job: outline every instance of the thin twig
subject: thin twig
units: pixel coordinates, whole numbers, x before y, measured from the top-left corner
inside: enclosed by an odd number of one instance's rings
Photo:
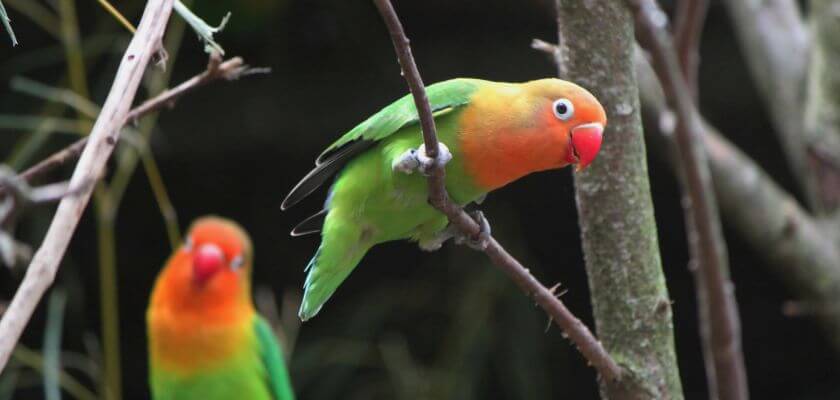
[[[185,94],[208,83],[221,79],[228,80],[234,80],[252,71],[239,56],[220,63],[210,63],[207,70],[193,77],[177,86],[162,93],[146,101],[129,112],[124,121],[135,123],[142,117],[162,109],[172,107],[177,100]],[[21,173],[20,177],[29,183],[45,175],[51,171],[78,158],[87,143],[88,137],[84,137],[67,147],[57,152]],[[111,141],[116,141],[118,131],[107,138]],[[6,191],[5,187],[0,187],[0,196],[4,195]]]
[[[109,2],[106,0],[97,0],[100,5],[110,14],[124,27],[132,34],[136,32],[136,27],[133,26],[124,15]]]
[[[655,0],[627,0],[636,18],[637,36],[641,44],[651,52],[654,68],[662,85],[667,101],[675,111],[677,119],[676,142],[680,162],[684,195],[688,201],[684,201],[687,228],[692,258],[699,265],[699,273],[695,274],[700,315],[701,334],[707,366],[714,366],[714,372],[707,371],[712,394],[721,400],[737,400],[749,398],[740,337],[740,323],[733,291],[733,285],[729,278],[725,243],[723,239],[717,205],[713,193],[703,141],[703,128],[688,88],[680,70],[679,62],[669,35],[665,29],[667,19]],[[713,364],[707,361],[712,358]]]
[[[64,370],[59,370],[59,385],[73,398],[79,400],[95,400],[99,398],[84,385],[73,376]],[[39,353],[22,345],[18,345],[14,351],[13,357],[16,362],[39,372],[43,373],[44,367],[44,360]]]
[[[703,137],[707,151],[712,179],[723,217],[755,250],[763,255],[772,271],[788,288],[799,293],[808,304],[836,304],[840,298],[840,271],[837,267],[837,261],[840,257],[833,236],[824,230],[830,226],[823,226],[806,211],[793,196],[778,185],[770,175],[708,123],[704,122],[706,132]],[[660,143],[663,150],[673,148],[673,123],[656,123],[669,113],[660,86],[646,60],[640,57],[636,61],[636,68],[639,79],[639,91],[647,122],[645,131],[652,143]],[[840,309],[832,309],[814,316],[822,325],[835,348],[840,350]],[[671,157],[673,166],[677,168],[676,157]],[[667,150],[656,154],[668,154]]]
[[[543,308],[568,336],[584,356],[599,372],[605,379],[618,380],[621,376],[621,369],[585,325],[570,312],[565,306],[549,289],[544,286],[521,264],[514,258],[493,238],[489,237],[484,251],[493,264],[502,269],[527,295],[532,297]],[[420,118],[426,152],[431,159],[437,156],[438,143],[434,120],[421,78],[413,58],[408,39],[396,14],[389,0],[373,0],[389,30],[403,73],[414,99]],[[428,177],[429,201],[437,209],[446,215],[451,224],[459,228],[464,234],[476,237],[482,233],[479,224],[460,207],[449,199],[445,186],[445,173],[442,166],[436,165],[430,172]]]
[[[39,205],[58,201],[64,197],[78,194],[81,188],[68,189],[68,182],[55,183],[35,188],[30,187],[26,182],[16,175],[7,167],[0,165],[0,184],[9,189],[9,196],[0,199],[0,264],[4,264],[9,267],[14,267],[20,262],[28,262],[31,255],[31,247],[14,239],[14,233],[17,220],[26,207],[33,205]]]
[[[13,46],[16,46],[18,43],[10,22],[11,21],[7,14],[7,13],[1,1],[0,4],[0,22],[3,26],[9,36]]]
[[[34,2],[30,0],[3,0],[8,7],[15,10],[19,15],[26,16],[41,29],[48,33],[56,39],[60,39],[60,24],[53,12],[39,2]]]
[[[113,137],[126,121],[130,107],[147,66],[161,44],[164,31],[172,9],[173,0],[149,0],[137,31],[123,57],[106,101],[90,135],[90,139],[82,154],[71,179],[71,187],[100,179],[106,163],[114,148]],[[93,187],[87,187],[79,195],[65,198],[61,201],[41,247],[37,251],[7,311],[0,322],[0,369],[4,368],[27,323],[44,293],[54,280],[58,267],[93,191]]]
[[[708,0],[679,0],[677,6],[674,33],[674,43],[686,83],[693,99],[697,102],[698,90],[699,47],[702,31],[708,8]]]

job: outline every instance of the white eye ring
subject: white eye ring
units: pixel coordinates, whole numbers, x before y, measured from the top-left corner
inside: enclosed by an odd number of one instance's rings
[[[244,259],[242,255],[238,255],[232,259],[230,263],[230,267],[235,270],[241,268],[244,263]]]
[[[193,247],[193,242],[192,238],[188,236],[185,239],[183,246],[186,251],[192,251]]]
[[[554,101],[552,108],[555,115],[558,119],[565,121],[569,120],[574,114],[574,107],[571,101],[565,98],[562,98]]]

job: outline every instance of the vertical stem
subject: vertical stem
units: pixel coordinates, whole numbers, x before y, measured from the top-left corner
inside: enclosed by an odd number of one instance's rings
[[[59,0],[59,11],[61,19],[61,37],[64,43],[69,77],[71,87],[76,93],[85,98],[90,98],[88,90],[88,85],[82,50],[75,4],[75,0]]]
[[[104,183],[100,183],[95,189],[94,196],[97,221],[97,233],[100,293],[101,330],[103,345],[103,368],[104,374],[100,391],[105,399],[117,400],[121,399],[121,364],[118,285],[116,267],[116,235],[113,216],[115,211],[110,194],[106,188]]]
[[[561,62],[568,78],[589,89],[603,103],[609,119],[598,159],[585,171],[575,174],[575,188],[583,246],[597,331],[606,348],[627,372],[624,379],[618,382],[601,381],[601,392],[605,399],[683,399],[674,346],[671,305],[662,270],[648,176],[633,57],[634,43],[632,15],[622,2],[607,0],[557,0],[560,36],[575,39],[564,41]]]
[[[66,292],[61,288],[54,288],[48,300],[47,323],[44,336],[43,355],[43,366],[44,388],[45,398],[48,400],[61,400],[60,380],[62,369],[61,365],[62,341],[62,335],[65,309],[67,298]]]

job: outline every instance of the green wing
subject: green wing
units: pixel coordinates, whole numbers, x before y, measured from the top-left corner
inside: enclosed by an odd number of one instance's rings
[[[258,342],[260,349],[260,354],[268,375],[268,379],[271,392],[276,400],[292,400],[295,398],[290,379],[285,363],[281,349],[273,331],[270,326],[262,316],[255,317],[255,329]]]
[[[419,117],[412,96],[408,94],[378,112],[348,132],[327,148],[316,160],[316,167],[295,186],[284,201],[281,207],[285,209],[294,205],[316,189],[335,173],[351,158],[407,125],[418,123]],[[433,112],[465,105],[469,102],[473,94],[483,81],[475,79],[458,78],[430,85],[425,89]]]

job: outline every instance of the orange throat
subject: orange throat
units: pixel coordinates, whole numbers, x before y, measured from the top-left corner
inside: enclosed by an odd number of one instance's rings
[[[191,280],[189,259],[179,252],[173,258],[156,283],[147,315],[150,357],[153,365],[162,370],[186,374],[215,367],[241,352],[253,335],[252,325],[255,312],[249,297],[236,292],[244,291],[237,282],[211,282],[208,287],[196,288]]]

